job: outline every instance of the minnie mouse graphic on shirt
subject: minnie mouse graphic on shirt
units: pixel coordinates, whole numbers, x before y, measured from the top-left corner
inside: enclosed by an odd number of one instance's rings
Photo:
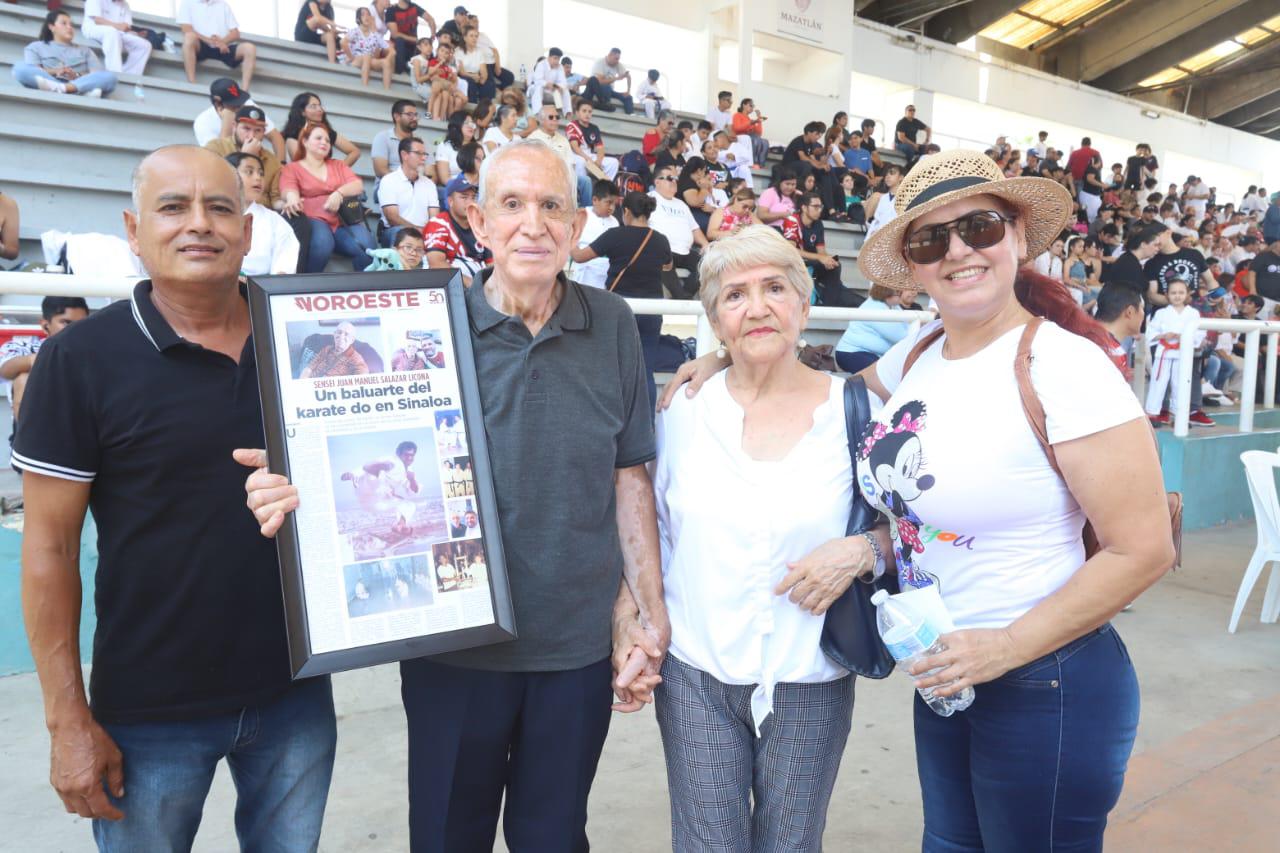
[[[892,416],[889,423],[872,422],[859,450],[859,460],[868,462],[867,473],[875,487],[876,493],[867,497],[877,501],[889,514],[900,583],[904,587],[924,587],[938,584],[937,578],[926,572],[915,562],[914,556],[925,552],[919,531],[923,523],[909,504],[935,485],[934,476],[921,473],[926,464],[919,434],[924,428],[926,409],[924,402],[913,400],[902,405]]]

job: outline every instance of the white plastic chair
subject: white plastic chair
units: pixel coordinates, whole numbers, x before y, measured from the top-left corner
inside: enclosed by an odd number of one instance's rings
[[[1280,566],[1275,565],[1280,559],[1280,509],[1275,480],[1275,469],[1280,466],[1280,453],[1255,450],[1242,453],[1240,458],[1244,466],[1254,510],[1257,532],[1257,545],[1243,577],[1235,602],[1228,629],[1230,633],[1235,633],[1241,615],[1253,588],[1268,563],[1273,563],[1262,607],[1261,622],[1274,623],[1280,615]]]

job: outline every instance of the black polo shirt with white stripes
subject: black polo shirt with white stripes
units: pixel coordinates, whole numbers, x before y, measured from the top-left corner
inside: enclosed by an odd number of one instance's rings
[[[12,459],[24,472],[90,483],[90,509],[97,524],[99,553],[95,595],[97,619],[90,684],[91,707],[98,720],[117,723],[185,719],[225,712],[270,699],[288,689],[290,675],[278,564],[274,544],[262,536],[244,503],[246,470],[231,458],[233,448],[265,446],[252,340],[247,340],[239,362],[180,338],[151,303],[151,282],[142,281],[130,301],[116,302],[49,340],[40,350],[25,393]]]

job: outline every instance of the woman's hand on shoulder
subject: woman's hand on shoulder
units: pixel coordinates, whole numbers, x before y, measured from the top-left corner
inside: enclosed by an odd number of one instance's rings
[[[875,565],[875,556],[864,537],[856,535],[849,537],[841,537],[827,541],[799,560],[788,563],[788,573],[773,591],[777,595],[787,595],[792,602],[815,615],[823,615],[848,588],[858,575],[873,573]]]
[[[659,412],[664,411],[671,405],[678,390],[687,384],[684,392],[687,398],[693,398],[708,380],[729,366],[731,362],[726,358],[719,358],[715,353],[709,353],[694,360],[683,363],[677,370],[665,388],[657,406]]]

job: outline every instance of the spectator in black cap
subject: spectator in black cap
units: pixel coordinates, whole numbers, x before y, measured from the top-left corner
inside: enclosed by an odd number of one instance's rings
[[[211,140],[233,136],[237,110],[244,106],[258,106],[251,97],[249,91],[230,78],[223,77],[214,80],[210,87],[210,107],[201,112],[194,120],[193,127],[197,145],[205,147]],[[264,112],[265,128],[264,138],[282,161],[285,155],[284,138],[269,117]]]
[[[332,3],[327,0],[304,0],[295,25],[294,40],[298,42],[325,46],[329,63],[337,63],[337,43],[339,31],[335,21]]]
[[[423,231],[426,254],[426,267],[434,269],[457,269],[462,273],[464,284],[469,285],[474,277],[493,261],[491,252],[478,242],[471,228],[469,213],[477,195],[477,186],[462,177],[451,182],[446,191],[450,204],[450,210],[441,212],[428,221]]]
[[[469,18],[469,13],[465,6],[459,5],[454,8],[452,18],[442,23],[437,34],[448,33],[452,38],[455,45],[461,45],[463,41],[463,34],[470,25]]]

